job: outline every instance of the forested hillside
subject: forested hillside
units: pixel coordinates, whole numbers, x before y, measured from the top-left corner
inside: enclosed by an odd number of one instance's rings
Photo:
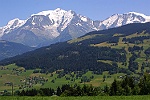
[[[150,71],[149,69],[150,65],[150,58],[149,54],[150,46],[150,23],[144,23],[142,24],[131,24],[116,28],[108,29],[109,30],[97,31],[91,32],[79,38],[65,42],[53,44],[49,46],[41,48],[31,52],[8,59],[2,60],[0,63],[2,65],[12,64],[14,63],[19,66],[21,66],[27,69],[33,69],[38,68],[42,69],[43,74],[44,73],[49,72],[53,72],[57,70],[63,70],[64,73],[79,71],[85,71],[83,72],[92,71],[95,73],[100,74],[105,71],[109,71],[110,74],[119,73],[124,73],[131,74],[132,72],[137,73],[142,73],[145,71]]]

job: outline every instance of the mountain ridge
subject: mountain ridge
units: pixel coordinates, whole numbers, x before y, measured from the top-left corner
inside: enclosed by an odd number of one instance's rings
[[[3,40],[0,40],[0,49],[1,47],[0,52],[0,60],[7,58],[16,56],[17,55],[21,55],[23,53],[34,50],[36,48],[32,48],[24,45],[23,44],[15,43]]]
[[[0,29],[0,39],[18,43],[21,43],[28,46],[35,47],[40,47],[49,45],[57,42],[61,42],[76,38],[81,36],[84,35],[89,32],[94,31],[112,28],[132,23],[145,23],[150,21],[150,16],[147,16],[143,14],[135,12],[131,12],[122,14],[115,14],[102,21],[95,21],[85,16],[78,14],[71,10],[66,11],[60,8],[58,8],[54,10],[43,11],[36,14],[32,14],[28,19],[24,20],[15,19],[8,22],[8,24]],[[30,39],[25,38],[30,36]]]

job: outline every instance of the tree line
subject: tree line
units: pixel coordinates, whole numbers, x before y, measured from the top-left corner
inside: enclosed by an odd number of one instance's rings
[[[150,37],[150,36],[139,36],[137,37],[127,38],[123,38],[123,40],[122,41],[136,44],[143,43],[145,42],[142,42],[146,39],[149,39]]]

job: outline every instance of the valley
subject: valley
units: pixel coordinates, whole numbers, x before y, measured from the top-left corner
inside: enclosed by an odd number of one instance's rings
[[[58,71],[51,73],[46,74],[44,73],[40,73],[40,69],[30,70],[25,70],[24,68],[16,66],[15,64],[14,64],[3,67],[1,65],[0,76],[1,76],[0,81],[0,85],[1,89],[0,90],[1,92],[5,90],[11,91],[11,85],[6,85],[6,83],[8,83],[12,82],[14,86],[14,89],[15,91],[25,89],[25,90],[28,89],[37,88],[35,89],[42,88],[50,88],[57,89],[57,87],[66,84],[74,85],[76,84],[81,85],[88,84],[92,84],[92,85],[97,87],[99,86],[103,87],[107,84],[109,87],[111,83],[112,83],[115,78],[119,80],[125,75],[124,73],[109,75],[107,71],[100,75],[94,74],[90,71],[84,74],[79,77],[76,76],[78,75],[74,73],[68,74],[64,75],[66,76],[60,77],[59,71]],[[105,77],[105,81],[103,81],[104,79],[104,75]],[[35,72],[38,70],[39,70],[39,72]]]
[[[72,86],[76,85],[83,86],[84,84],[104,88],[106,85],[110,87],[114,79],[121,80],[127,75],[134,77],[138,82],[144,73],[150,73],[150,52],[150,38],[149,29],[144,27],[144,30],[139,26],[144,25],[147,27],[149,23],[144,24],[139,24],[127,25],[122,27],[101,31],[90,32],[86,35],[76,39],[65,42],[55,44],[32,51],[28,53],[4,60],[0,62],[1,66],[0,73],[1,78],[0,79],[0,83],[1,91],[7,90],[11,92],[11,85],[4,85],[7,83],[12,82],[14,85],[14,91],[20,90],[21,92],[24,88],[26,90],[44,88],[52,88],[56,90],[59,86],[60,87],[65,84],[68,84]],[[138,30],[130,30],[130,33],[123,31],[129,28],[134,27],[136,26]]]

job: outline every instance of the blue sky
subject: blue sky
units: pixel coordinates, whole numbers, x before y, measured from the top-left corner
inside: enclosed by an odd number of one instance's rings
[[[6,25],[8,21],[13,19],[16,18],[23,19],[27,19],[31,14],[41,12],[39,11],[48,10],[54,10],[52,9],[60,8],[66,10],[72,10],[79,14],[84,15],[94,20],[103,20],[112,15],[118,13],[120,14],[129,12],[133,11],[141,13],[148,15],[150,15],[150,0],[0,0],[0,26],[2,26]]]

